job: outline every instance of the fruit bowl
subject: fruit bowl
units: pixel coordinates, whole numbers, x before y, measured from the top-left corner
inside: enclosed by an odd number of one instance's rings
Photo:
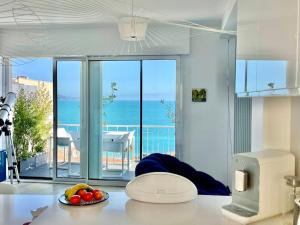
[[[101,191],[103,195],[104,196],[100,199],[99,200],[93,199],[91,201],[87,201],[81,200],[80,203],[76,204],[71,204],[69,200],[68,201],[66,197],[65,194],[63,194],[58,198],[59,202],[66,205],[75,206],[83,206],[97,204],[105,201],[109,198],[109,194],[107,192],[103,191]]]

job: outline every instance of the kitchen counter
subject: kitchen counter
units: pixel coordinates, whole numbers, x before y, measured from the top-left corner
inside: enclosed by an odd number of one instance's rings
[[[10,195],[0,194],[0,225],[22,225],[26,222],[30,222],[32,219],[31,211],[44,206],[53,206],[57,204],[57,196],[49,195],[18,195],[20,194]]]
[[[39,207],[48,206],[48,208],[37,218],[33,221],[31,225],[65,225],[69,224],[76,225],[88,224],[107,225],[239,225],[239,223],[229,220],[222,215],[220,210],[221,206],[225,205],[231,202],[231,197],[215,196],[199,196],[193,201],[187,203],[175,204],[152,204],[139,202],[131,200],[122,192],[111,192],[109,200],[100,204],[82,207],[74,206],[66,206],[58,203],[57,196],[25,195],[0,195],[0,225],[21,225],[26,222],[30,221],[31,216],[30,211]],[[289,214],[284,216],[280,216],[256,223],[255,225],[292,225],[292,215]]]

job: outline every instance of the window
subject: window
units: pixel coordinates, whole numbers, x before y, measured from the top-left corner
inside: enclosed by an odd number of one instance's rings
[[[53,113],[52,106],[53,104],[52,59],[48,58],[37,58],[29,59],[15,58],[10,60],[12,75],[12,91],[17,94],[17,100],[15,107],[13,138],[19,164],[20,174],[21,178],[53,178],[53,156],[52,158],[53,138],[52,130],[53,122]]]
[[[90,62],[91,92],[91,107],[90,112],[93,112],[90,118],[92,131],[90,133],[95,134],[90,141],[90,155],[89,176],[93,179],[111,179],[109,178],[129,180],[134,177],[135,166],[141,158],[153,153],[161,153],[175,155],[175,134],[176,88],[176,60],[120,60],[108,61],[96,60]]]
[[[133,178],[135,167],[141,158],[153,153],[159,153],[175,155],[176,88],[177,78],[177,59],[156,59],[110,60],[81,58],[77,59],[67,58],[37,58],[23,65],[17,64],[12,68],[13,80],[13,90],[20,94],[24,93],[27,106],[32,105],[39,106],[33,101],[40,90],[44,90],[49,99],[47,117],[44,121],[47,126],[47,131],[42,131],[44,139],[43,148],[36,149],[31,142],[25,146],[18,146],[21,176],[35,178],[76,179],[81,178],[88,179],[129,180]],[[46,101],[38,101],[41,105]]]

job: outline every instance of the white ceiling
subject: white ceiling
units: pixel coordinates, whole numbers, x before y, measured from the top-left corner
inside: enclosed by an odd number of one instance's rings
[[[34,56],[89,55],[107,55],[154,54],[189,54],[190,28],[196,29],[201,28],[215,32],[209,28],[201,25],[221,27],[222,19],[226,17],[229,3],[236,0],[134,0],[134,15],[148,18],[150,22],[145,40],[134,43],[125,42],[120,40],[118,29],[118,22],[121,17],[131,15],[132,5],[132,0],[0,0],[0,56]]]
[[[131,15],[131,0],[13,0],[0,0],[0,26],[22,26],[26,24],[92,24],[115,23],[121,16]],[[221,24],[222,18],[225,12],[226,5],[229,0],[134,0],[134,12],[137,16],[148,17],[154,22],[171,21],[182,21],[186,20],[193,21],[217,21]]]
[[[136,0],[137,7],[148,9],[153,11],[170,17],[170,19],[177,20],[190,20],[194,21],[205,20],[221,20],[223,16],[226,5],[227,0],[149,0]]]

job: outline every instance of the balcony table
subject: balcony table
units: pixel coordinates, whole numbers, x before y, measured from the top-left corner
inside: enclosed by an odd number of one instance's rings
[[[42,214],[31,223],[31,225],[65,225],[69,224],[76,225],[134,225],[237,225],[239,224],[222,216],[220,207],[231,202],[231,197],[211,196],[199,196],[193,201],[187,203],[175,204],[152,204],[139,202],[128,199],[124,192],[110,192],[110,197],[108,201],[95,205],[82,207],[72,206],[67,206],[60,204],[57,200],[57,196],[23,195],[0,195],[0,225],[21,225],[25,222],[30,221],[30,210],[47,205],[49,206]],[[276,217],[256,223],[254,225],[285,225],[292,224],[292,214],[286,214],[288,215]]]
[[[121,176],[123,176],[125,172],[124,168],[125,160],[125,153],[127,156],[127,170],[129,171],[130,164],[129,161],[130,155],[130,151],[131,149],[133,153],[134,151],[134,131],[104,131],[102,135],[103,143],[103,147],[102,151],[106,153],[106,170],[108,170],[108,154],[109,152],[114,153],[121,153],[122,158],[121,161]]]

